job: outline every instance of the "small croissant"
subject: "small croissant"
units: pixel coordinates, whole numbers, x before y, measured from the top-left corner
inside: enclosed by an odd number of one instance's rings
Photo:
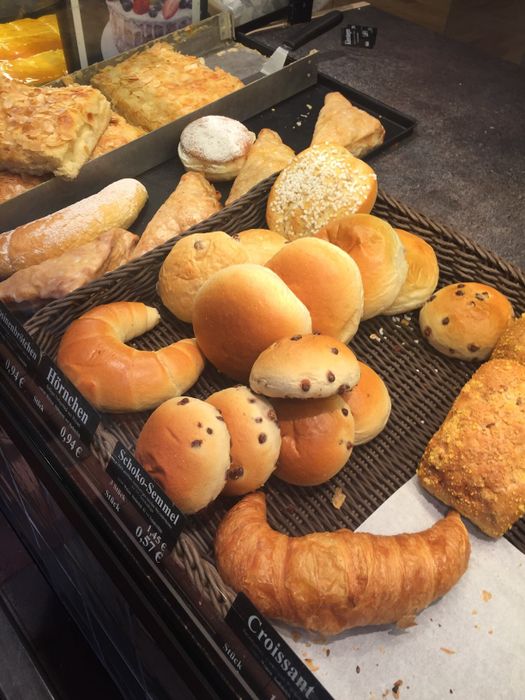
[[[384,536],[352,532],[346,529],[292,537],[276,532],[267,524],[265,495],[258,492],[247,495],[228,512],[218,528],[215,543],[216,560],[222,579],[237,592],[242,591],[264,615],[325,634],[336,634],[351,628],[364,625],[394,623],[404,627],[413,624],[415,615],[444,594],[457,582],[467,568],[470,546],[467,531],[458,513],[452,511],[430,528],[419,533]]]

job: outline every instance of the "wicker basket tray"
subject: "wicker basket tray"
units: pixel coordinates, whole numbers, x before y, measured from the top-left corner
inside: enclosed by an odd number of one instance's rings
[[[293,487],[273,477],[267,484],[269,522],[283,532],[296,535],[318,530],[334,530],[344,526],[355,528],[413,475],[426,445],[445,417],[455,398],[478,364],[451,360],[435,352],[421,337],[416,312],[402,318],[381,316],[362,323],[351,345],[358,357],[373,367],[385,380],[392,397],[392,414],[386,429],[371,443],[355,448],[346,467],[325,485],[308,488]],[[119,300],[139,300],[158,308],[162,317],[161,324],[133,344],[138,348],[155,349],[180,338],[193,336],[191,326],[177,320],[162,305],[156,291],[159,268],[173,245],[172,241],[41,310],[26,325],[44,351],[54,359],[62,333],[74,319],[93,306]],[[438,257],[440,268],[439,287],[457,281],[477,280],[493,286],[508,296],[517,312],[525,311],[525,277],[521,271],[459,234],[428,219],[381,192],[372,213],[389,221],[393,226],[414,232],[432,244]],[[203,512],[188,519],[187,526],[174,551],[175,561],[184,567],[192,581],[222,615],[226,611],[234,593],[224,586],[214,566],[213,543],[216,527],[232,502],[220,498]],[[233,205],[186,232],[222,230],[232,234],[245,229],[265,226],[265,203],[275,176],[261,183]],[[136,439],[149,413],[104,415],[103,428],[111,442],[117,436],[133,453]],[[209,366],[189,394],[202,399],[232,383]],[[523,517],[506,536],[525,553],[525,521]],[[347,495],[342,508],[337,511],[330,501],[337,486]],[[101,459],[107,458],[109,449],[101,443],[94,448]]]

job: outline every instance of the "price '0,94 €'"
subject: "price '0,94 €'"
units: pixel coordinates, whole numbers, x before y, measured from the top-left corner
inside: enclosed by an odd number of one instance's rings
[[[84,450],[82,445],[78,443],[78,438],[74,437],[71,433],[66,426],[61,426],[59,434],[61,439],[64,443],[71,451],[75,456],[75,457],[80,458],[82,455]]]
[[[138,541],[141,545],[154,559],[158,564],[162,560],[167,548],[166,542],[163,542],[160,534],[151,528],[150,524],[145,531],[142,526],[138,525],[135,531],[135,535]]]
[[[5,360],[5,367],[7,371],[8,375],[16,385],[20,388],[22,388],[24,384],[25,378],[18,368],[7,358]]]

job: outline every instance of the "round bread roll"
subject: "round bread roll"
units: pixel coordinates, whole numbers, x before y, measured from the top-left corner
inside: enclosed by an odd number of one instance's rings
[[[302,238],[289,243],[267,262],[267,266],[279,275],[288,286],[310,311],[313,330],[347,342],[356,334],[363,311],[363,286],[359,269],[356,263],[346,252],[326,241],[315,238]]]
[[[234,496],[243,495],[255,490],[264,484],[275,469],[281,446],[281,437],[275,412],[271,404],[264,398],[257,396],[244,386],[235,386],[213,394],[206,399],[221,412],[231,437],[231,445],[230,452],[231,462],[226,475],[226,484],[223,490],[224,495]]]
[[[452,284],[442,288],[432,295],[422,308],[419,317],[421,332],[428,342],[438,351],[450,357],[466,360],[484,360],[488,358],[505,328],[513,318],[513,310],[510,301],[497,290],[487,285],[475,282]]]
[[[184,339],[155,351],[139,350],[124,344],[128,341],[147,332],[156,326],[160,319],[158,311],[139,302],[116,302],[95,307],[78,318],[68,327],[59,345],[57,357],[58,366],[88,400],[101,411],[115,412],[141,411],[153,408],[169,398],[181,395],[197,381],[204,367],[204,359],[196,344],[194,339]]]
[[[357,384],[350,390],[341,395],[349,406],[353,416],[355,425],[355,435],[354,444],[359,445],[367,443],[379,434],[385,426],[389,418],[391,410],[391,402],[389,392],[382,378],[369,366],[359,361],[360,378]]]
[[[512,320],[498,340],[490,359],[502,358],[500,359],[512,359],[525,365],[525,314],[522,314],[518,319]]]
[[[164,261],[160,270],[157,290],[163,303],[175,316],[184,321],[191,322],[193,317],[193,308],[195,297],[202,285],[213,273],[230,265],[247,262],[248,258],[244,249],[236,239],[221,231],[206,233],[197,233],[181,238],[174,246]]]
[[[359,364],[353,352],[344,344],[328,335],[296,335],[278,340],[261,353],[253,365],[250,375],[250,386],[256,392],[270,397],[308,399],[328,397],[337,393],[341,394],[355,386],[359,380]]]
[[[247,129],[241,122],[228,117],[216,115],[209,115],[197,119],[184,128],[181,134],[178,149],[179,156],[186,170],[199,171],[210,181],[229,181],[235,178],[244,164],[249,150],[255,139],[255,134]]]
[[[353,258],[360,270],[364,291],[364,301],[363,320],[383,313],[396,299],[407,276],[408,266],[403,245],[392,227],[385,221],[369,214],[357,214],[333,220],[315,235],[340,247]]]
[[[287,242],[285,238],[279,234],[267,229],[248,229],[237,234],[239,242],[244,249],[248,258],[248,262],[263,265],[279,251]]]
[[[405,313],[421,307],[437,287],[439,275],[439,268],[437,258],[433,248],[420,237],[401,229],[394,229],[403,245],[408,265],[408,272],[405,280],[399,292],[392,305],[382,313],[390,315]]]
[[[262,351],[280,337],[312,333],[311,318],[306,307],[274,272],[265,267],[248,263],[229,267],[215,273],[202,287],[195,300],[193,319],[193,325],[198,344],[204,354],[218,370],[238,381],[247,382],[253,364]]]
[[[219,495],[225,484],[227,471],[230,465],[230,436],[222,415],[215,407],[203,401],[188,397],[178,397],[165,402],[154,411],[144,425],[136,443],[136,457],[143,467],[161,486],[166,494],[183,513],[194,513],[205,507]]]
[[[377,195],[377,179],[375,173],[369,165],[351,155],[344,147],[332,144],[320,144],[308,148],[297,155],[290,164],[284,168],[277,178],[270,192],[267,205],[266,216],[268,227],[291,240],[316,233],[332,219],[359,212],[371,212]]]
[[[281,449],[275,474],[281,479],[292,484],[302,486],[311,486],[320,484],[331,478],[341,470],[351,455],[354,442],[354,420],[347,404],[339,395],[326,398],[307,401],[279,399],[273,401],[277,416],[281,433]]]

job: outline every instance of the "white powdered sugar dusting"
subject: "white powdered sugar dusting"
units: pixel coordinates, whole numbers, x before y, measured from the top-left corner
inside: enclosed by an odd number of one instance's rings
[[[186,155],[196,157],[214,163],[223,163],[245,155],[249,146],[255,141],[255,134],[251,132],[239,121],[226,117],[215,115],[209,115],[196,120],[190,124],[181,132],[180,145]]]

